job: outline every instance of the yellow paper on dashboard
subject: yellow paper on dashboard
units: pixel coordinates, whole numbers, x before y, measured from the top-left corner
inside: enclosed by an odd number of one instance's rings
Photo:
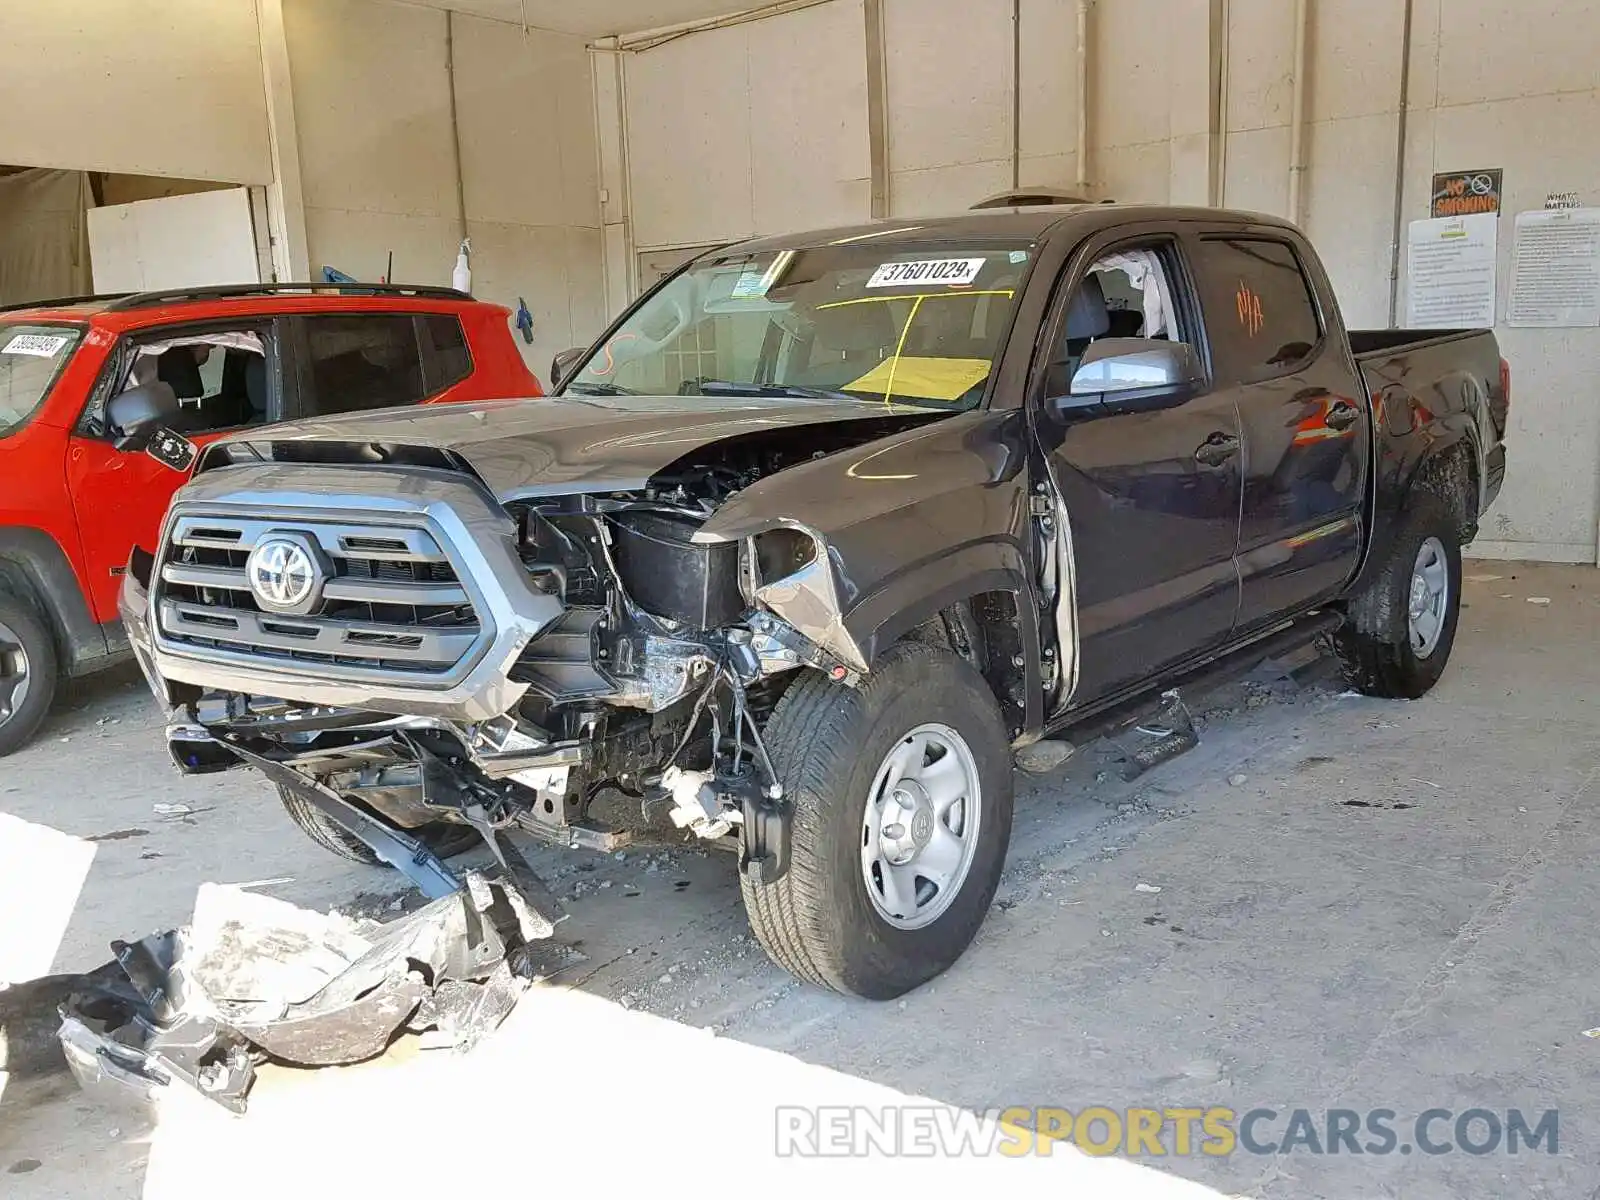
[[[886,399],[897,397],[950,401],[958,400],[991,373],[992,363],[981,359],[901,357],[886,360],[853,382],[844,385],[843,391],[885,394]]]

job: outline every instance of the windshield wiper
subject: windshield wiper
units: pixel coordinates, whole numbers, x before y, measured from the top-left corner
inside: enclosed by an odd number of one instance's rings
[[[576,382],[569,385],[565,390],[569,393],[596,396],[632,396],[638,393],[612,383]]]
[[[855,401],[859,398],[838,391],[793,385],[782,385],[707,379],[684,381],[698,388],[701,395],[720,395],[827,400]]]

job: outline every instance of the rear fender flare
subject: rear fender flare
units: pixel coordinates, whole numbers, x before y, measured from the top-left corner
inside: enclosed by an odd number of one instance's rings
[[[1484,489],[1486,482],[1486,463],[1475,428],[1468,422],[1461,427],[1451,428],[1430,443],[1407,473],[1401,501],[1402,510],[1418,490],[1433,491],[1446,501],[1460,501],[1463,527],[1474,524],[1482,511]],[[1459,470],[1450,463],[1453,459],[1464,463],[1468,475],[1455,488],[1442,488],[1442,484]],[[1452,490],[1454,495],[1444,494]]]
[[[1394,464],[1377,479],[1375,487],[1375,509],[1370,542],[1360,570],[1348,588],[1346,595],[1360,594],[1386,560],[1388,548],[1413,493],[1428,484],[1430,476],[1448,456],[1465,454],[1474,480],[1468,486],[1475,492],[1465,497],[1474,510],[1464,515],[1464,523],[1474,522],[1481,511],[1486,475],[1484,460],[1471,420],[1463,415],[1442,420],[1429,428],[1426,437],[1420,432],[1399,439]]]

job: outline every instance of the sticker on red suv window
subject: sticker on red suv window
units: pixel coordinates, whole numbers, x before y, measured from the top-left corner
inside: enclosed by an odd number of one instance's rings
[[[54,356],[71,341],[70,335],[18,334],[0,348],[0,353],[50,358]]]
[[[880,265],[865,286],[871,288],[920,285],[949,286],[969,286],[976,280],[986,262],[985,258],[963,258],[890,263]]]

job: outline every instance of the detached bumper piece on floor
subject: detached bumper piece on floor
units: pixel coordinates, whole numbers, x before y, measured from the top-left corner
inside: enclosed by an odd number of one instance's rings
[[[116,959],[91,975],[61,1006],[61,1041],[69,1066],[85,1092],[118,1107],[150,1111],[175,1084],[190,1087],[233,1113],[243,1113],[257,1066],[269,1059],[304,1067],[344,1065],[378,1056],[402,1030],[422,1033],[425,1045],[467,1049],[502,1022],[530,982],[549,977],[582,957],[548,941],[556,914],[541,914],[514,885],[468,873],[459,889],[398,920],[382,925],[322,914],[236,888],[207,884],[199,890],[192,926],[112,947]]]

